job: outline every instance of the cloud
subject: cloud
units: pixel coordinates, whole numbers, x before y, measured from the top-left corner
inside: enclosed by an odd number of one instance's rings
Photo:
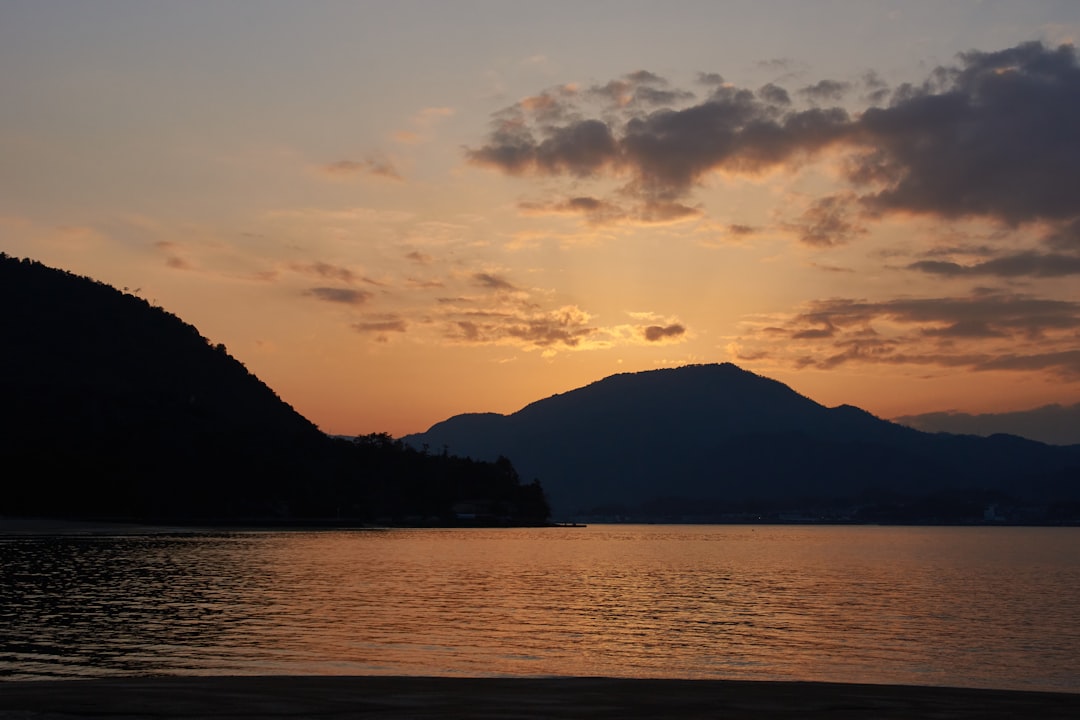
[[[1061,277],[1080,274],[1080,256],[1051,253],[1047,254],[1028,251],[999,257],[972,265],[962,265],[954,262],[925,260],[910,264],[908,268],[926,273],[950,277],[969,276],[993,276],[1005,278],[1022,277]]]
[[[616,108],[662,106],[692,100],[694,96],[693,92],[671,88],[667,80],[653,73],[644,70],[640,70],[616,80],[611,81],[602,86],[594,86],[587,91],[589,95],[600,98]]]
[[[480,272],[472,275],[472,279],[474,284],[485,289],[500,291],[507,291],[518,290],[515,286],[504,278],[498,275],[484,272]]]
[[[387,160],[366,159],[361,161],[343,160],[330,163],[320,166],[319,170],[325,176],[335,179],[349,178],[359,175],[369,175],[396,180],[402,180],[401,176],[394,166]]]
[[[889,92],[889,86],[876,72],[871,70],[866,72],[861,79],[861,83],[865,94],[865,99],[873,104],[878,104],[883,102],[888,98]]]
[[[512,344],[536,349],[577,348],[585,341],[597,333],[598,329],[590,324],[591,316],[576,306],[568,305],[553,310],[530,312],[514,312],[499,314],[475,314],[454,320],[448,328],[446,335],[449,340],[463,343]]]
[[[842,365],[871,364],[934,366],[982,371],[994,370],[1043,371],[1072,380],[1080,379],[1080,350],[1075,349],[1080,327],[1080,302],[1050,299],[985,290],[965,297],[901,298],[876,301],[839,298],[811,301],[798,312],[783,318],[748,320],[750,334],[735,343],[742,353],[770,358],[799,367],[834,368]]]
[[[772,82],[755,92],[723,83],[719,75],[699,74],[698,81],[712,89],[701,101],[651,72],[641,71],[583,91],[560,88],[522,101],[495,114],[493,128],[481,145],[465,150],[468,161],[516,176],[566,177],[576,181],[614,178],[624,183],[621,193],[643,207],[675,202],[687,209],[686,198],[712,173],[752,175],[809,162],[828,149],[842,159],[842,178],[849,187],[819,199],[799,224],[801,241],[825,248],[860,236],[867,224],[891,213],[916,214],[946,219],[985,219],[1011,226],[1037,222],[1051,229],[1045,241],[1056,249],[1080,247],[1080,127],[1080,65],[1072,45],[1050,47],[1034,41],[996,52],[966,52],[950,65],[935,68],[921,82],[903,84],[892,90],[873,72],[866,72],[857,83],[827,79],[803,87],[795,94],[811,105],[796,108],[788,91]],[[858,88],[872,105],[854,114],[834,104]],[[790,61],[774,62],[776,71],[789,69]]]
[[[797,221],[785,224],[788,229],[796,233],[800,241],[808,245],[819,247],[829,247],[844,244],[855,237],[866,233],[867,229],[856,221],[858,210],[854,195],[846,193],[816,199]]]
[[[1013,225],[1034,220],[1067,221],[1080,217],[1080,196],[1073,189],[1080,185],[1080,68],[1072,46],[1048,48],[1039,43],[1027,43],[995,53],[971,52],[959,55],[959,66],[937,68],[920,86],[904,85],[895,91],[889,107],[867,109],[854,125],[853,140],[869,150],[856,158],[851,174],[853,180],[873,180],[885,186],[864,199],[874,210],[924,213],[948,218],[986,217]]]
[[[350,284],[359,279],[353,271],[343,266],[337,266],[320,261],[310,263],[293,263],[288,267],[295,272],[303,274]]]
[[[605,225],[623,222],[630,222],[646,225],[670,224],[694,219],[702,214],[700,209],[689,207],[678,202],[662,201],[641,203],[631,207],[626,207],[614,202],[590,196],[578,196],[550,202],[523,201],[517,206],[524,215],[579,215],[592,225]]]
[[[365,333],[379,333],[394,332],[403,333],[407,331],[407,324],[404,319],[393,317],[383,319],[369,320],[352,323],[351,327],[358,332]]]
[[[305,295],[324,301],[352,305],[361,305],[367,302],[372,298],[373,294],[368,291],[350,288],[320,287],[316,287],[305,291]]]
[[[665,326],[655,325],[646,326],[642,331],[645,340],[651,343],[677,338],[685,334],[686,330],[683,325],[676,323]]]
[[[650,94],[642,100],[642,88],[667,87],[666,82],[651,73],[637,73],[635,82],[623,80],[592,88],[586,95],[604,100],[609,111],[613,107],[627,109],[622,115],[587,117],[577,103],[578,95],[548,94],[523,101],[496,114],[494,127],[483,146],[465,151],[469,161],[515,175],[567,176],[585,178],[606,174],[628,176],[627,192],[649,203],[671,202],[684,197],[705,174],[719,168],[752,173],[778,165],[801,153],[812,152],[838,140],[851,120],[843,109],[788,111],[776,104],[782,100],[777,88],[765,94],[774,101],[763,100],[752,92],[720,84],[705,101],[686,107],[666,107],[691,98],[689,93]],[[628,106],[659,105],[658,109],[645,111]]]
[[[791,100],[787,91],[783,88],[772,83],[770,83],[758,89],[757,93],[760,98],[771,105],[782,106],[786,106],[791,104]]]
[[[629,211],[615,203],[590,196],[577,196],[549,202],[522,201],[518,206],[519,210],[526,215],[581,215],[591,224],[606,224],[626,219]]]
[[[743,224],[729,224],[727,227],[727,232],[732,235],[737,236],[746,236],[755,234],[759,231],[755,227]]]
[[[824,79],[815,84],[801,88],[798,92],[802,96],[806,97],[813,102],[835,102],[841,100],[848,92],[852,87],[851,83]]]

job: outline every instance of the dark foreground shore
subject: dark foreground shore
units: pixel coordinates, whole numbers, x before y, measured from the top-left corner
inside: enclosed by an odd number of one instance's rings
[[[1080,694],[1033,693],[1008,691],[839,684],[585,678],[532,679],[359,677],[169,677],[104,680],[0,682],[0,719],[9,720],[136,719],[212,718],[219,720],[262,718],[512,718],[519,720],[546,718],[772,718],[833,719],[1080,718]]]

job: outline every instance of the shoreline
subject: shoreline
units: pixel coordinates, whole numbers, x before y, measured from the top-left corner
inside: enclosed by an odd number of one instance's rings
[[[474,524],[436,525],[402,525],[396,524],[374,525],[334,520],[248,521],[178,521],[170,523],[161,523],[115,520],[87,520],[30,516],[0,516],[0,539],[33,537],[154,535],[193,534],[225,532],[352,531],[379,531],[409,529],[485,529],[508,528],[586,528],[592,525],[694,525],[694,523],[620,523],[560,521],[537,525],[496,525]],[[1065,528],[1080,527],[1075,524],[1022,524],[1000,523],[926,524],[827,522],[763,522],[738,522],[704,523],[709,526],[756,527],[897,527],[1016,528]]]
[[[484,718],[511,717],[521,720],[545,718],[696,718],[700,717],[793,719],[874,718],[878,719],[932,717],[940,719],[1037,717],[1043,719],[1080,717],[1080,694],[961,688],[802,682],[555,677],[533,678],[482,678],[367,676],[168,676],[107,679],[0,681],[0,719],[32,720],[93,718],[100,720],[151,716],[165,720],[211,716],[219,720],[246,718]]]

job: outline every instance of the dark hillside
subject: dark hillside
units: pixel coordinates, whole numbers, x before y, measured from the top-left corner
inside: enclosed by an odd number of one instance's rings
[[[221,346],[212,344],[191,325],[133,295],[120,292],[107,285],[33,262],[0,255],[0,337],[4,338],[0,358],[0,458],[4,475],[0,514],[37,514],[75,517],[200,518],[381,517],[449,517],[455,501],[518,493],[518,478],[489,464],[428,457],[399,446],[332,440],[283,401]],[[423,492],[437,486],[441,505]]]

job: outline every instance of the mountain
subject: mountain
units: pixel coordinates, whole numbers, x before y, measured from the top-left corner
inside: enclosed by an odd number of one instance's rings
[[[348,441],[330,438],[281,399],[221,346],[212,344],[192,326],[144,300],[93,280],[0,253],[0,399],[0,515],[39,515],[75,518],[256,520],[310,518],[449,523],[463,515],[518,522],[543,520],[547,509],[539,485],[523,485],[508,460],[483,462],[419,452],[380,434]]]
[[[970,434],[986,436],[1003,433],[1013,434],[1049,444],[1066,445],[1080,443],[1080,402],[1072,405],[1051,404],[1028,410],[998,413],[970,414],[951,411],[904,416],[893,418],[894,422],[928,432],[945,432],[959,434]]]
[[[880,419],[853,406],[824,407],[779,382],[721,363],[615,375],[575,390],[535,402],[512,414],[471,414],[456,416],[403,440],[410,445],[439,448],[480,459],[503,455],[511,458],[523,476],[542,479],[557,517],[624,516],[640,519],[691,518],[710,520],[739,517],[812,515],[879,521],[983,519],[992,503],[991,516],[1009,509],[1015,519],[1051,519],[1071,512],[1080,495],[1080,446],[1054,447],[1012,436],[977,437],[925,433]]]

